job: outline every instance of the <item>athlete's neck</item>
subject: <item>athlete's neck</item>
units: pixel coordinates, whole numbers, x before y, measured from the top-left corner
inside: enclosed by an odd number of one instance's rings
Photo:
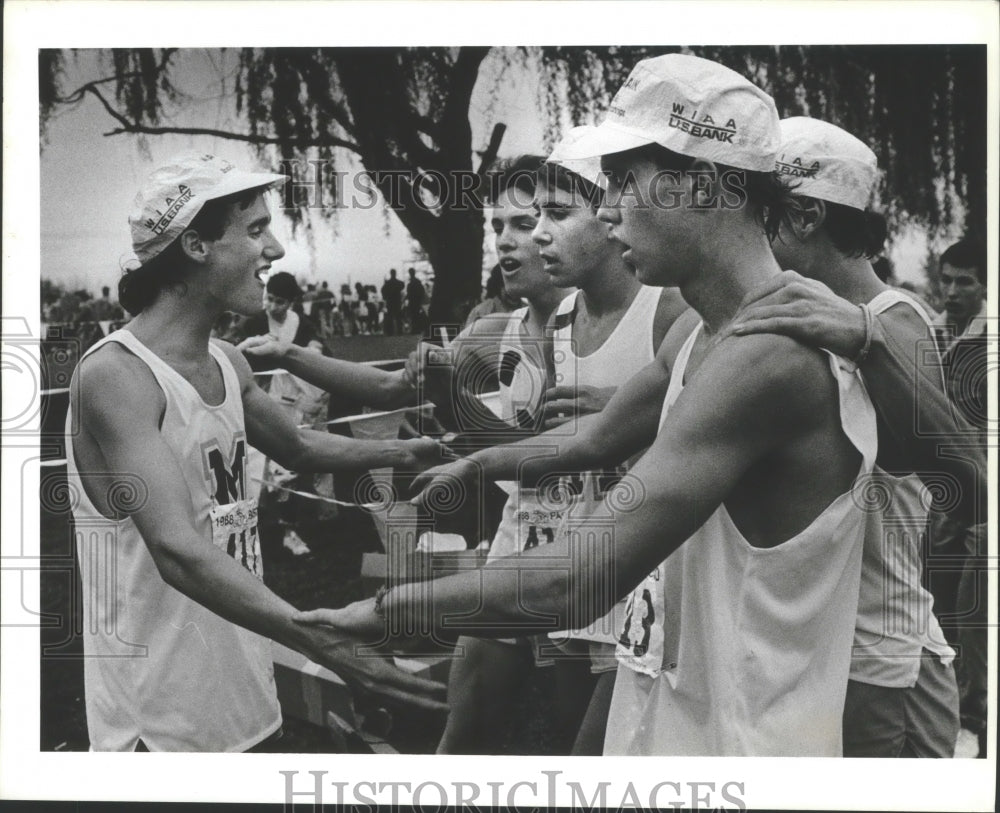
[[[169,291],[163,291],[154,303],[145,309],[129,323],[128,328],[151,350],[166,359],[171,358],[190,363],[201,361],[208,357],[208,348],[212,327],[223,311],[209,308],[205,302],[187,301],[188,297]]]
[[[752,218],[730,222],[727,229],[717,231],[702,241],[698,268],[680,288],[683,298],[703,319],[707,333],[714,334],[729,323],[737,312],[744,298],[748,293],[781,271],[771,251],[767,238],[759,224]]]
[[[553,288],[540,295],[527,298],[528,306],[528,319],[533,325],[538,326],[544,331],[544,327],[548,322],[551,315],[566,294],[562,289]]]
[[[580,287],[580,295],[588,315],[597,317],[625,310],[630,306],[641,286],[635,275],[619,257],[611,260]]]
[[[847,257],[828,241],[819,241],[813,240],[806,267],[795,270],[806,276],[824,283],[837,295],[853,303],[860,304],[869,301],[890,287],[878,278],[869,260],[863,257]]]

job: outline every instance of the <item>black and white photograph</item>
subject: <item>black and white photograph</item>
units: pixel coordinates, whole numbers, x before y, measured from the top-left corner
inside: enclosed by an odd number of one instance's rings
[[[358,809],[419,805],[462,809],[996,809],[996,633],[998,8],[994,3],[506,2],[20,2],[4,6],[3,557],[0,802],[245,802]]]

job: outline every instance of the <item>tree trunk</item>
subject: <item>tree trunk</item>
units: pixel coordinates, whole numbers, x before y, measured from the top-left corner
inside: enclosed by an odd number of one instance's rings
[[[444,210],[430,234],[423,244],[435,274],[435,282],[429,310],[429,319],[432,325],[462,325],[470,309],[480,300],[482,281],[482,248],[484,232],[481,210],[464,211]]]

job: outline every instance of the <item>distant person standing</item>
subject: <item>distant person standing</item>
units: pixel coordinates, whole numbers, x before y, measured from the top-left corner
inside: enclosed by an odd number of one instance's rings
[[[123,310],[117,301],[111,299],[110,294],[110,288],[104,285],[101,290],[102,293],[101,298],[94,300],[90,305],[92,315],[94,320],[100,321],[111,320],[120,320],[124,318],[124,314]]]
[[[422,282],[417,278],[415,268],[408,268],[409,280],[406,287],[407,311],[411,332],[422,332],[424,328],[424,314],[423,307],[426,296],[426,291]]]
[[[381,293],[386,306],[385,327],[385,335],[392,335],[401,334],[403,330],[402,323],[402,316],[403,294],[405,287],[404,283],[397,278],[397,272],[394,268],[389,271],[390,277],[382,286]]]
[[[931,556],[928,571],[935,567],[934,557],[957,557],[965,559],[958,581],[945,575],[954,566],[942,564],[943,571],[929,584],[944,613],[952,614],[952,624],[945,626],[945,632],[958,645],[960,656],[957,663],[962,731],[959,738],[958,754],[985,757],[986,745],[987,682],[986,641],[987,617],[986,596],[987,552],[986,514],[984,505],[982,513],[971,526],[941,513],[931,514],[927,537]],[[952,403],[979,433],[979,441],[985,449],[987,424],[987,379],[988,359],[986,293],[986,253],[984,244],[972,238],[964,238],[947,249],[940,257],[940,283],[944,311],[936,321],[935,335],[941,355],[946,388]]]
[[[316,292],[313,307],[314,319],[324,340],[333,335],[332,315],[334,303],[334,295],[329,289],[328,282],[323,281]]]
[[[368,324],[368,292],[365,286],[361,282],[355,283],[355,295],[353,303],[355,321],[357,325],[356,333],[361,334],[369,332],[367,328]]]
[[[341,299],[338,307],[341,317],[343,335],[355,335],[357,332],[357,322],[353,306],[351,289],[349,284],[344,283],[341,287]]]

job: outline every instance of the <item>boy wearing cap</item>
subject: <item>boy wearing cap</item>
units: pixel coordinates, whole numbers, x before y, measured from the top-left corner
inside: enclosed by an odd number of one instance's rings
[[[958,696],[953,665],[954,651],[948,646],[932,608],[934,598],[921,585],[921,539],[927,518],[922,482],[914,471],[914,456],[898,444],[896,434],[880,421],[878,458],[871,484],[859,606],[844,717],[844,756],[871,757],[952,757],[958,729]],[[919,360],[932,333],[931,323],[918,302],[878,280],[869,260],[882,250],[886,231],[884,219],[867,209],[878,177],[875,154],[856,138],[832,124],[801,116],[781,121],[782,142],[776,165],[778,173],[793,177],[800,208],[790,214],[772,245],[778,263],[828,286],[833,293],[850,302],[860,303],[866,322],[880,316],[882,328],[898,346],[910,347],[909,358]],[[927,377],[937,377],[936,390],[945,392],[937,364],[925,363]],[[857,353],[859,363],[870,349],[870,336]],[[752,322],[752,312],[740,321]]]
[[[263,586],[256,509],[246,481],[247,443],[298,471],[317,471],[385,465],[418,466],[440,454],[432,441],[365,443],[298,429],[254,383],[249,367],[235,348],[208,340],[212,326],[222,312],[253,313],[260,305],[264,274],[284,252],[269,230],[270,217],[262,194],[285,176],[244,172],[210,155],[184,155],[159,168],[139,195],[131,223],[134,249],[142,265],[122,278],[119,297],[135,319],[88,351],[74,374],[67,424],[67,477],[77,499],[74,509],[84,600],[86,706],[92,750],[235,751],[274,749],[281,725],[268,636],[339,672],[350,684],[439,708],[427,695],[435,684],[405,675],[380,661],[355,658],[353,644],[340,635],[291,623],[293,608]]]
[[[778,118],[772,99],[730,69],[695,57],[676,55],[641,61],[614,99],[608,119],[576,149],[576,156],[600,154],[610,183],[600,212],[641,282],[677,287],[702,320],[691,333],[687,319],[678,320],[664,341],[672,378],[654,445],[604,501],[615,513],[613,544],[603,547],[571,533],[541,550],[496,563],[480,572],[436,581],[431,604],[402,587],[341,610],[301,614],[303,622],[331,624],[362,639],[384,636],[411,615],[451,626],[464,611],[499,628],[525,618],[556,628],[569,610],[572,621],[590,622],[635,588],[622,632],[622,653],[607,728],[605,754],[836,755],[841,751],[841,720],[859,586],[864,516],[849,492],[856,477],[870,473],[875,451],[874,413],[859,379],[843,361],[777,336],[719,340],[746,292],[779,273],[766,237],[782,217],[788,194],[771,173],[778,146]]]
[[[578,412],[580,404],[590,401],[602,408],[614,391],[651,362],[672,324],[687,308],[676,289],[644,286],[621,257],[621,245],[609,238],[607,226],[596,217],[603,181],[598,158],[575,160],[568,156],[578,142],[592,134],[595,128],[584,126],[571,129],[553,151],[540,174],[535,202],[539,220],[533,234],[546,270],[558,287],[576,289],[560,303],[552,320],[554,386],[546,392],[545,414],[548,428]],[[622,602],[609,613],[584,627],[550,634],[565,657],[588,658],[597,682],[573,749],[574,755],[594,755],[602,753],[603,734],[617,665],[613,651],[624,608]],[[559,532],[571,525],[576,533],[601,535],[608,529],[608,513],[603,500],[634,460],[619,460],[610,469],[576,471],[563,467],[559,486],[568,498]],[[572,422],[561,432],[571,437],[575,428]]]

